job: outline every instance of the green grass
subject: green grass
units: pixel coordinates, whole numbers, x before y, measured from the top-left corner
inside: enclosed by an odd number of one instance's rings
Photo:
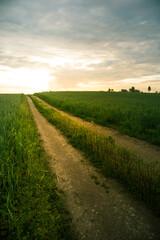
[[[134,93],[126,93],[116,92],[112,93],[108,92],[44,92],[34,94],[47,102],[52,105],[58,108],[88,121],[93,121],[93,122],[104,126],[111,127],[116,129],[122,133],[141,139],[145,140],[153,144],[160,145],[160,94]]]
[[[41,142],[38,134],[25,95],[0,95],[0,197],[0,239],[28,240],[35,239],[39,240],[44,238],[45,240],[52,239],[58,240],[67,239],[72,239],[70,232],[70,221],[68,213],[62,203],[59,191],[48,167],[46,164],[47,157],[41,145]]]
[[[91,160],[93,164],[101,170],[104,175],[116,178],[120,180],[123,184],[127,186],[130,191],[135,194],[138,198],[142,199],[148,203],[152,208],[157,215],[160,215],[160,174],[159,170],[148,164],[139,159],[135,156],[124,149],[116,146],[113,138],[104,137],[88,128],[81,125],[68,117],[61,114],[38,100],[33,95],[32,99],[35,105],[38,109],[43,115],[50,122],[60,129],[65,136],[68,137],[72,145],[78,148],[84,152],[87,157]]]

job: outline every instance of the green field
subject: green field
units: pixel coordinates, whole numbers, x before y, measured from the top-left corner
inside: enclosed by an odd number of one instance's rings
[[[113,93],[107,92],[44,92],[34,94],[47,102],[52,105],[58,108],[88,121],[92,121],[96,123],[104,126],[111,127],[116,129],[122,133],[141,139],[145,140],[153,144],[160,145],[160,94],[134,93],[125,93],[117,92]]]
[[[68,239],[73,239],[70,229],[71,222],[68,213],[63,204],[60,197],[61,193],[57,188],[54,177],[46,163],[48,158],[43,149],[41,143],[26,97],[22,94],[16,95],[0,94],[0,196],[0,239],[14,240],[51,239],[61,240]],[[100,136],[86,127],[82,126],[66,117],[42,103],[32,96],[34,103],[40,112],[53,124],[62,131],[64,135],[68,137],[71,143],[82,151],[105,176],[110,176],[118,179],[122,182],[137,196],[145,201],[152,207],[156,214],[160,215],[160,175],[159,170],[145,163],[125,150],[116,146],[113,139]],[[78,112],[86,119],[93,122],[97,118],[85,117],[82,113],[82,108],[86,114],[92,109],[93,113],[97,112],[101,109],[100,104],[105,109],[105,98],[106,100],[106,106],[109,106],[107,99],[116,99],[110,105],[114,105],[116,101],[120,103],[130,107],[130,111],[134,107],[138,114],[141,106],[134,104],[142,99],[146,109],[140,113],[146,115],[150,105],[151,113],[146,120],[151,121],[151,116],[159,119],[158,105],[159,99],[159,94],[126,94],[95,92],[85,93],[57,92],[59,93],[48,93],[36,94],[48,102],[60,108],[73,113],[69,108]],[[111,126],[119,127],[117,125],[107,124]],[[130,99],[131,104],[125,99]],[[146,102],[148,101],[148,109]],[[68,108],[65,107],[68,103]],[[67,101],[64,99],[71,99]]]
[[[26,97],[23,95],[1,95],[0,96],[0,239],[14,240],[49,239],[54,239],[58,240],[67,239],[72,239],[70,233],[70,221],[67,212],[64,207],[60,198],[60,193],[55,184],[53,173],[52,177],[49,169],[46,165],[47,157],[42,147],[29,107]]]

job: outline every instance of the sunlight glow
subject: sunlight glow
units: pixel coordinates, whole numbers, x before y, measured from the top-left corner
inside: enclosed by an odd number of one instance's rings
[[[64,67],[66,66],[72,69],[79,70],[84,70],[93,71],[94,69],[94,67],[93,66],[101,63],[102,62],[100,59],[96,59],[84,58],[85,59],[79,58],[75,58],[77,57],[70,55],[72,56],[64,55],[66,56],[62,56],[50,58],[44,58],[36,56],[33,56],[28,59],[32,62],[38,62],[42,64],[49,64],[47,65],[53,68],[60,67]]]
[[[83,89],[84,87],[86,91],[87,90],[91,90],[89,89],[94,90],[101,90],[106,89],[107,85],[106,83],[102,82],[95,82],[81,83],[83,82],[79,83],[78,82],[77,86]]]
[[[160,80],[160,74],[155,75],[144,76],[128,79],[124,79],[115,81],[115,82],[122,83],[130,83],[132,84],[145,82],[150,81],[155,81]]]
[[[53,75],[51,78],[50,73],[47,69],[37,69],[19,68],[15,69],[11,68],[4,69],[2,65],[0,68],[0,82],[1,86],[5,88],[8,86],[11,88],[18,89],[20,89],[16,91],[18,91],[26,93],[26,91],[29,93],[37,92],[42,91],[48,91],[49,86],[48,88],[49,81],[54,79]],[[0,90],[2,92],[3,92],[1,88]]]

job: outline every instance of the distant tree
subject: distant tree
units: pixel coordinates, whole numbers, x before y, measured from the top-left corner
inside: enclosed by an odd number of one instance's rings
[[[121,89],[121,92],[129,92],[125,89]]]
[[[135,88],[135,92],[138,93],[141,91],[137,89],[136,90]]]
[[[134,86],[130,88],[129,91],[130,92],[135,92],[135,87]]]
[[[151,91],[151,87],[149,86],[148,88],[148,92],[150,92]]]
[[[108,91],[109,92],[114,92],[114,90],[109,88]]]
[[[139,93],[140,91],[136,89],[135,88],[134,86],[130,88],[129,91],[129,92],[134,93]]]

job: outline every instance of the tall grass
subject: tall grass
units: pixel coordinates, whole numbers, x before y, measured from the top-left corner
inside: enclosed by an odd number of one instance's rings
[[[160,94],[134,93],[126,93],[116,92],[112,93],[108,92],[44,92],[34,94],[47,102],[52,105],[58,108],[73,114],[74,115],[82,118],[88,121],[92,121],[98,124],[105,126],[114,128],[119,130],[120,132],[137,138],[142,139],[154,144],[160,145]]]
[[[160,215],[160,174],[159,170],[150,165],[145,163],[141,160],[134,156],[124,149],[116,146],[113,138],[102,137],[101,135],[87,128],[54,110],[53,108],[47,106],[43,103],[38,100],[34,97],[32,97],[33,102],[40,112],[53,124],[62,131],[64,135],[68,137],[73,145],[81,150],[88,156],[95,166],[101,169],[104,175],[114,177],[119,179],[128,187],[130,191],[134,192],[137,196],[149,203],[157,214]]]
[[[0,95],[0,197],[0,239],[16,239],[20,240],[41,239],[72,239],[69,228],[70,222],[66,211],[60,199],[58,190],[49,169],[46,164],[47,156],[46,156],[42,147],[26,98],[24,95]]]

